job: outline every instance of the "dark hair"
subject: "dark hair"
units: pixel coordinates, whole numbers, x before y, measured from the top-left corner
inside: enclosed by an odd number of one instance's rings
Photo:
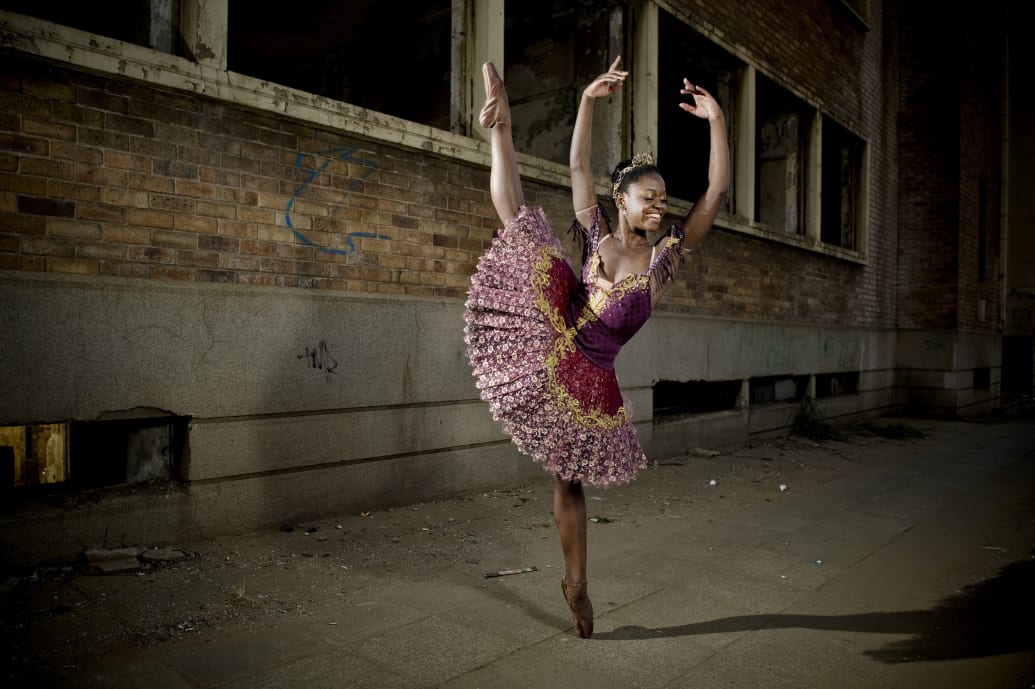
[[[656,174],[660,176],[660,172],[657,166],[653,164],[639,164],[632,168],[634,163],[632,159],[619,162],[614,168],[611,175],[612,189],[612,196],[616,196],[620,192],[625,192],[629,185],[636,182],[646,175],[651,174]]]

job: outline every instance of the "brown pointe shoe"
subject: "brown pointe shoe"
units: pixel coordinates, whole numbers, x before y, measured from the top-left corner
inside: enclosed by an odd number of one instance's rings
[[[587,592],[587,581],[583,579],[578,581],[572,581],[562,575],[562,592],[571,610],[575,626],[580,637],[586,639],[591,638],[593,631],[593,608]]]

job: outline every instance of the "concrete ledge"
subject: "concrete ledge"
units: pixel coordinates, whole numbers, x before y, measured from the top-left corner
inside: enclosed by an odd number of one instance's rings
[[[62,506],[50,498],[21,505],[0,522],[0,566],[26,567],[45,562],[70,562],[88,548],[148,547],[235,534],[301,520],[370,511],[473,491],[486,490],[540,477],[549,482],[547,474],[508,442],[471,449],[353,465],[308,470],[191,485],[173,483],[149,488],[122,488],[95,491],[68,498]]]
[[[651,426],[640,432],[648,456],[652,461],[683,455],[689,450],[699,447],[707,448],[742,442],[749,434],[749,415],[747,410],[731,410],[703,414],[667,417],[656,420]]]
[[[190,454],[184,477],[192,481],[365,460],[408,454],[425,453],[431,458],[441,450],[508,440],[491,416],[487,405],[479,400],[465,403],[389,409],[357,410],[279,418],[255,418],[214,421],[195,420],[189,428]]]

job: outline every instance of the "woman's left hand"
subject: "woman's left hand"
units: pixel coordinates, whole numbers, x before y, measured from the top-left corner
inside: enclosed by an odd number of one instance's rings
[[[595,78],[584,90],[584,96],[595,99],[610,96],[622,86],[629,73],[627,71],[619,69],[622,57],[618,56],[610,66],[608,71]]]
[[[702,87],[693,85],[688,79],[684,78],[684,86],[680,91],[680,95],[691,95],[694,100],[694,105],[682,101],[679,105],[682,109],[700,118],[709,120],[722,118],[723,114],[721,108],[718,103],[710,93]]]

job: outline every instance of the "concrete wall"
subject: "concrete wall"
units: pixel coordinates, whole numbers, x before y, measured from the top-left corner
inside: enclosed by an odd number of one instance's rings
[[[897,403],[906,413],[922,413],[939,416],[968,416],[988,411],[1000,405],[1002,336],[995,333],[982,333],[941,330],[898,330],[896,346],[898,354],[897,377]],[[975,371],[979,371],[978,380],[982,374],[980,370],[988,370],[988,387],[975,386]]]
[[[1,11],[0,101],[0,425],[165,417],[188,419],[179,483],[111,488],[86,499],[36,501],[19,494],[0,534],[0,553],[19,562],[72,554],[85,545],[151,544],[426,499],[544,475],[502,436],[477,396],[463,353],[462,305],[469,276],[498,224],[487,194],[489,153],[482,131],[447,131],[226,70],[226,8],[223,1],[186,3],[214,21],[187,18],[182,27],[192,55],[183,58]],[[926,193],[917,206],[944,210],[939,190],[951,188],[952,228],[899,204],[900,170],[922,171],[943,164],[944,146],[917,163],[901,158],[899,80],[897,5],[873,1],[867,28],[845,16],[839,3],[752,1],[751,9],[675,1],[665,7],[704,40],[782,85],[805,105],[849,130],[867,144],[868,232],[855,250],[831,246],[724,213],[682,270],[652,320],[619,356],[618,371],[650,458],[787,431],[794,405],[772,404],[692,416],[653,418],[652,386],[658,381],[721,381],[859,371],[858,393],[818,401],[828,418],[849,418],[906,409],[969,413],[995,404],[999,380],[993,323],[957,330],[960,284],[941,285],[958,252],[960,184],[912,185]],[[527,199],[543,206],[561,234],[572,213],[562,146],[552,137],[549,158],[519,155]],[[597,142],[611,156],[655,135],[657,114],[628,131],[632,98],[604,114],[616,131]],[[661,93],[647,56],[658,46],[636,44],[637,76],[647,94]],[[754,130],[731,123],[734,151],[753,148]],[[671,189],[673,223],[690,208],[678,189]],[[973,369],[989,369],[989,388],[973,389]],[[959,104],[921,100],[917,115]],[[917,271],[922,259],[946,248],[948,257]],[[937,70],[941,63],[922,51],[918,68]],[[451,75],[452,84],[477,84],[477,73]],[[607,53],[620,31],[607,30]],[[658,152],[675,166],[678,153]]]
[[[18,335],[0,352],[0,373],[7,393],[0,397],[0,424],[140,418],[168,415],[190,418],[181,484],[131,487],[74,508],[35,505],[11,515],[0,532],[5,557],[19,562],[72,556],[84,547],[163,542],[221,535],[295,520],[374,509],[546,476],[504,437],[478,397],[464,354],[462,303],[421,298],[393,298],[293,289],[167,283],[0,272],[0,322]],[[793,403],[653,421],[651,386],[658,380],[727,380],[781,374],[865,369],[861,393],[822,402],[830,417],[879,412],[890,405],[892,390],[882,382],[893,358],[893,334],[730,321],[661,313],[623,350],[617,363],[648,457],[659,461],[691,449],[741,441],[753,435],[787,432]]]

